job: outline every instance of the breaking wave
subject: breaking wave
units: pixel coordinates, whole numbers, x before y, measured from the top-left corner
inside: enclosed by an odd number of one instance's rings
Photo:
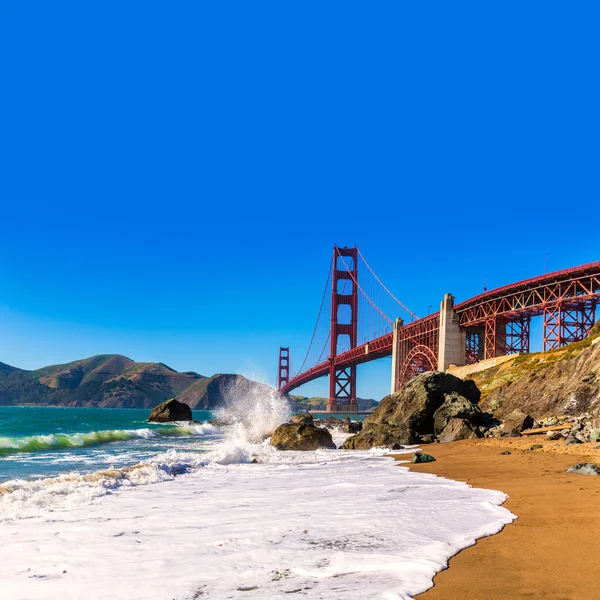
[[[125,441],[137,439],[150,439],[164,437],[191,436],[204,436],[219,432],[216,427],[208,423],[200,424],[178,424],[174,426],[156,429],[109,430],[84,433],[62,434],[57,433],[53,434],[24,437],[0,437],[0,455],[24,452],[45,452],[51,450],[84,448],[120,441]]]

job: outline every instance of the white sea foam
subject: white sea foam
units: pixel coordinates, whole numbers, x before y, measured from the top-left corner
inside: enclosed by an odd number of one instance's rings
[[[213,463],[167,483],[128,490],[102,502],[15,523],[5,523],[0,530],[0,578],[3,583],[3,599],[89,598],[141,599],[242,598],[287,598],[294,589],[306,597],[342,600],[354,598],[406,599],[430,587],[433,574],[445,567],[449,557],[482,536],[496,533],[514,517],[499,505],[506,499],[501,492],[473,489],[465,484],[411,472],[376,452],[329,451],[284,453],[258,445],[255,451],[262,462],[222,465]]]
[[[362,599],[405,600],[429,588],[434,574],[447,565],[448,558],[484,535],[494,534],[515,517],[499,505],[506,499],[501,492],[473,489],[466,484],[411,472],[383,456],[386,450],[354,451],[279,452],[261,438],[287,415],[278,400],[266,399],[260,407],[234,411],[238,415],[224,431],[222,440],[202,441],[206,453],[169,451],[158,455],[132,470],[60,477],[52,483],[21,483],[0,498],[0,506],[18,512],[11,517],[38,515],[24,520],[9,520],[0,527],[0,577],[3,600],[89,599],[160,600],[289,598],[292,592],[313,599]],[[267,411],[273,407],[268,426],[255,426],[250,415]]]

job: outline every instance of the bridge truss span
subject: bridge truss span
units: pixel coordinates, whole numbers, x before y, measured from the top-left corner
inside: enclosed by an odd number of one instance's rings
[[[290,358],[288,347],[280,350],[278,386],[282,393],[289,393],[301,385],[325,376],[330,376],[329,411],[356,411],[356,369],[358,365],[392,355],[392,392],[424,371],[442,370],[508,354],[529,352],[532,317],[543,317],[543,350],[551,350],[584,338],[595,324],[597,307],[600,302],[600,261],[536,277],[491,290],[455,305],[453,296],[446,294],[438,312],[419,318],[395,297],[375,274],[357,248],[339,248],[335,246],[326,289],[331,288],[331,313],[327,338],[317,359],[311,367],[304,369],[305,364],[310,365],[309,355],[311,348],[321,348],[316,342],[317,325],[327,322],[320,317],[324,304],[322,299],[316,326],[300,371],[292,378],[289,372]],[[323,356],[328,347],[329,355]]]
[[[536,277],[489,291],[455,306],[461,327],[483,335],[484,348],[483,357],[487,359],[504,354],[529,351],[529,325],[532,317],[543,316],[544,326],[543,351],[555,349],[583,338],[595,323],[596,308],[600,299],[600,261],[584,265]]]

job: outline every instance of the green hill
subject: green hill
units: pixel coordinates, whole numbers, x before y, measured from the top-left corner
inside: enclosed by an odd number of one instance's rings
[[[293,411],[298,412],[315,411],[313,412],[325,411],[327,407],[328,398],[316,397],[309,398],[307,397],[290,395],[290,399],[292,403]],[[377,406],[378,402],[372,399],[367,399],[357,398],[359,411],[367,411],[373,409]]]
[[[94,407],[123,407],[150,408],[172,397],[182,398],[193,407],[212,408],[224,400],[211,386],[216,377],[208,378],[194,372],[180,373],[161,363],[148,363],[136,362],[122,355],[99,355],[65,364],[47,366],[33,371],[22,370],[0,362],[0,405],[44,405]],[[235,375],[220,375],[216,387],[223,391],[229,386],[240,386],[238,379],[247,382],[248,387],[255,383]]]

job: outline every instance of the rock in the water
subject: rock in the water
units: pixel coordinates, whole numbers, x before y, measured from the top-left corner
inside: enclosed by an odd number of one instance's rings
[[[290,423],[299,424],[303,424],[314,425],[314,420],[312,414],[296,414],[289,419]]]
[[[353,421],[349,418],[345,418],[339,423],[338,427],[341,432],[345,433],[354,434],[358,433],[362,430],[363,426],[362,422]]]
[[[434,457],[428,454],[423,453],[419,452],[417,452],[413,455],[412,459],[412,463],[422,463],[435,462],[436,460]]]
[[[374,423],[364,427],[361,432],[346,439],[341,448],[344,449],[368,449],[374,447],[380,447],[396,449],[404,445],[415,444],[419,442],[419,438],[416,433],[405,427],[399,427]]]
[[[192,421],[192,410],[187,404],[179,402],[175,399],[170,399],[155,407],[151,412],[148,419],[149,422],[160,422],[183,421]]]
[[[473,425],[465,419],[457,418],[451,418],[442,432],[438,436],[438,440],[443,443],[446,442],[451,442],[466,439],[471,439],[481,437],[480,433],[476,426]]]
[[[472,420],[481,414],[481,409],[466,398],[453,391],[446,396],[445,400],[441,406],[434,413],[434,433],[439,436],[449,423],[452,418]]]
[[[301,450],[305,451],[316,450],[320,448],[337,449],[331,435],[327,429],[313,426],[315,425],[299,423],[286,423],[278,427],[273,434],[271,438],[271,444],[280,450]]]
[[[600,475],[600,467],[593,463],[579,463],[571,467],[566,470],[567,473],[574,473],[590,475]]]
[[[519,410],[515,410],[506,417],[504,421],[504,431],[514,430],[518,432],[521,432],[534,426],[534,419],[530,416],[526,414]]]

